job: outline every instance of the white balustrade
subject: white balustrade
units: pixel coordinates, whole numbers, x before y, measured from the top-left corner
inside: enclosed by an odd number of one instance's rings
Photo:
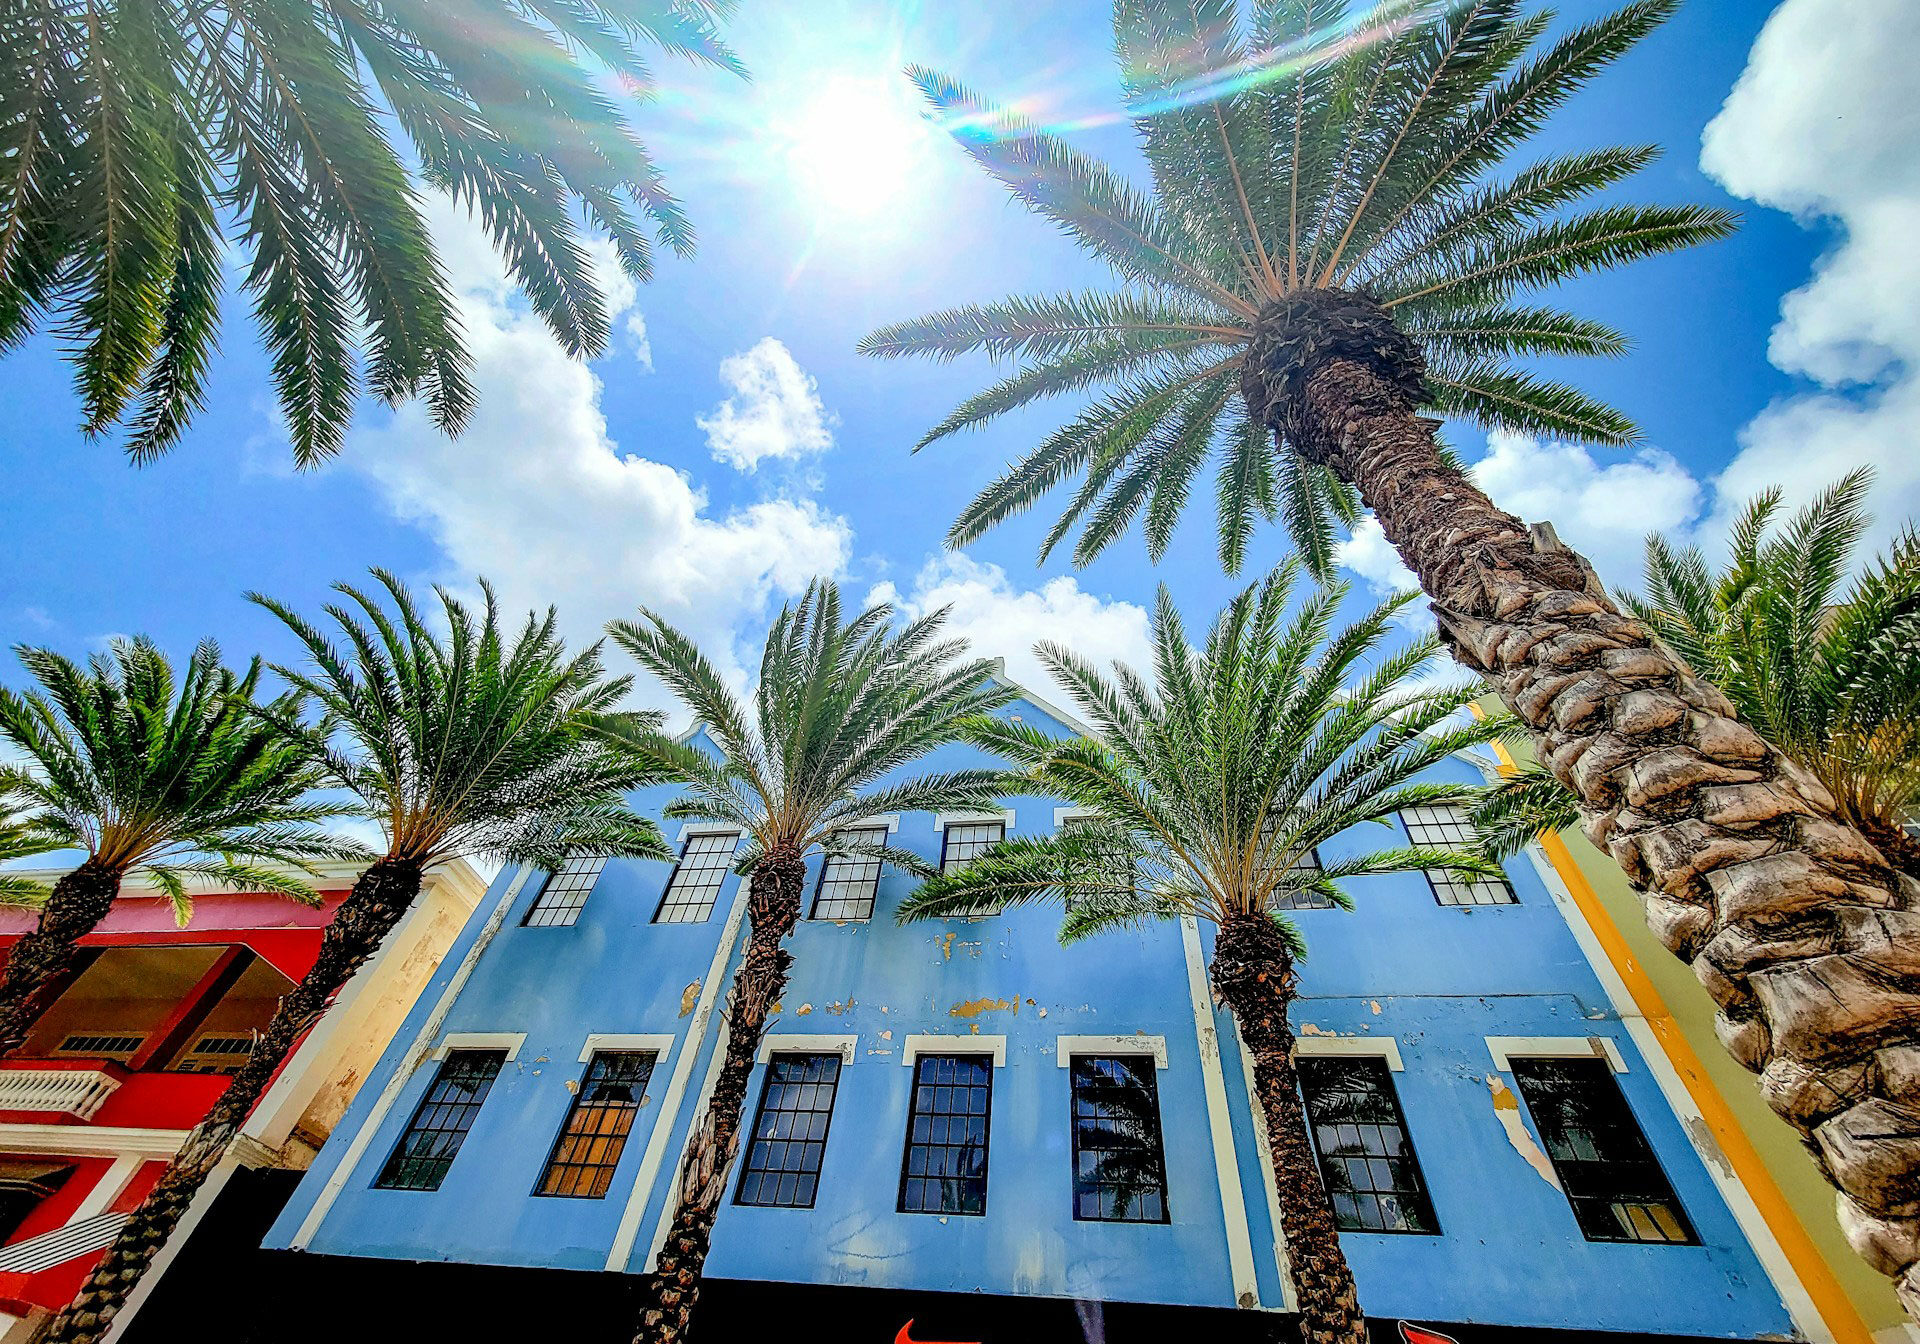
[[[120,1085],[120,1081],[103,1071],[91,1069],[39,1069],[28,1068],[0,1068],[0,1111],[39,1111],[67,1113],[84,1120],[92,1118],[108,1098]]]

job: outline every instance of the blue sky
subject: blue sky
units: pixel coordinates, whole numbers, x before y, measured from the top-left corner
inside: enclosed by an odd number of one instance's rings
[[[972,492],[1073,408],[1052,405],[910,456],[910,443],[990,372],[983,360],[934,367],[860,359],[853,346],[873,325],[968,300],[1101,283],[1102,275],[915,119],[899,66],[923,61],[1004,99],[1031,99],[1061,121],[1095,120],[1118,107],[1105,5],[1007,0],[956,4],[747,0],[729,33],[756,79],[669,69],[666,93],[637,119],[701,231],[696,261],[663,260],[656,282],[625,301],[614,348],[589,368],[569,364],[505,289],[472,227],[436,209],[444,257],[461,288],[481,396],[473,427],[457,442],[437,437],[416,408],[365,407],[341,457],[318,471],[293,473],[246,309],[230,304],[209,407],[171,457],[143,470],[81,434],[58,342],[40,338],[0,359],[6,489],[1,494],[0,638],[86,653],[112,633],[148,632],[177,653],[211,635],[233,656],[289,656],[288,639],[241,595],[256,587],[311,610],[330,582],[386,565],[416,583],[491,577],[516,607],[555,602],[576,637],[645,601],[686,626],[736,666],[776,603],[817,571],[838,573],[856,595],[881,587],[912,608],[953,601],[957,628],[1025,672],[1033,638],[1065,638],[1097,657],[1137,657],[1154,582],[1170,581],[1188,611],[1207,614],[1233,585],[1217,572],[1204,499],[1157,571],[1134,540],[1084,571],[1032,563],[1046,507],[956,556],[942,553],[945,526]],[[1746,219],[1734,240],[1571,286],[1560,299],[1633,335],[1629,358],[1556,370],[1630,412],[1648,433],[1642,454],[1452,433],[1497,500],[1530,518],[1549,516],[1617,582],[1632,580],[1644,530],[1714,540],[1726,509],[1769,480],[1800,498],[1862,460],[1880,464],[1882,531],[1920,511],[1920,270],[1909,243],[1920,221],[1920,124],[1903,73],[1920,50],[1920,9],[1904,0],[1789,0],[1774,15],[1753,0],[1691,0],[1675,20],[1564,111],[1538,140],[1541,150],[1653,140],[1666,154],[1626,195],[1735,206]],[[1391,557],[1365,532],[1348,553],[1361,584],[1393,582]],[[1125,127],[1110,125],[1074,134],[1093,153],[1136,167]],[[1604,7],[1570,0],[1558,23],[1584,22]],[[1272,563],[1284,543],[1265,533],[1249,567]]]

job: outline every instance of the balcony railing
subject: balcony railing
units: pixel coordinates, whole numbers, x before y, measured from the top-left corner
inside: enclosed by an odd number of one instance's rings
[[[81,1120],[91,1120],[127,1077],[124,1071],[112,1063],[97,1060],[15,1060],[0,1064],[0,1111],[50,1112],[71,1115]]]

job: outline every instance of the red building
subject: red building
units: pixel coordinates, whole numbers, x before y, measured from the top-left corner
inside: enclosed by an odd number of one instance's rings
[[[323,905],[313,909],[270,894],[199,891],[188,927],[177,927],[170,902],[157,890],[130,881],[20,1052],[0,1062],[0,1344],[26,1338],[47,1312],[65,1306],[126,1217],[159,1178],[168,1160],[224,1090],[283,997],[313,965],[324,929],[357,871],[344,866],[323,875]],[[457,863],[432,873],[416,907],[304,1040],[261,1101],[229,1158],[195,1207],[201,1211],[237,1166],[306,1167],[464,922],[486,884],[469,866]],[[32,913],[0,911],[0,951],[35,926]],[[157,1269],[186,1238],[178,1234]]]

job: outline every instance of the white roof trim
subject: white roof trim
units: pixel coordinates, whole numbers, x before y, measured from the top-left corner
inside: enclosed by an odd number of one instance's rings
[[[483,1049],[504,1049],[506,1062],[514,1061],[526,1038],[526,1033],[478,1032],[456,1032],[446,1034],[432,1052],[430,1057],[435,1060],[444,1060],[452,1050]]]
[[[677,1041],[673,1034],[641,1034],[589,1033],[578,1056],[579,1062],[587,1062],[598,1051],[627,1051],[650,1050],[656,1052],[655,1068],[666,1059]]]

